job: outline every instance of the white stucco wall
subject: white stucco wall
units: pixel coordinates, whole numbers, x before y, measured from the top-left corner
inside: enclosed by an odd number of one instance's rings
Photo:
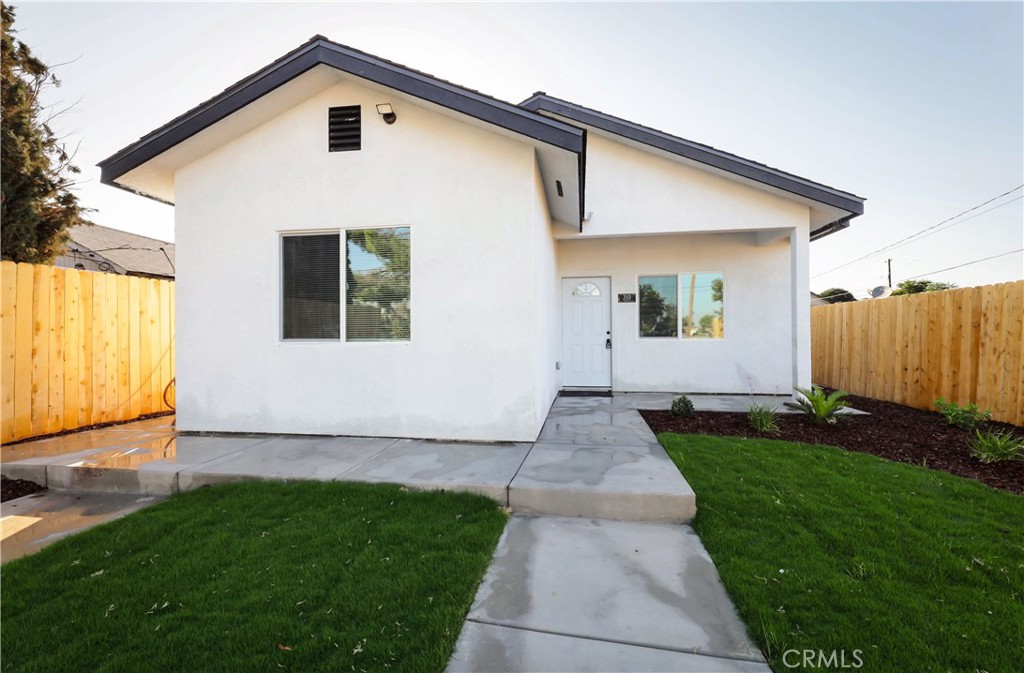
[[[531,224],[531,235],[535,248],[534,260],[535,302],[537,309],[534,335],[536,409],[538,424],[542,425],[561,384],[560,370],[556,370],[556,363],[561,361],[560,322],[560,282],[557,273],[556,242],[552,235],[553,222],[548,209],[539,166],[535,169],[533,212]]]
[[[810,338],[807,299],[807,255],[810,209],[804,205],[611,139],[591,130],[588,140],[586,209],[594,213],[579,234],[558,229],[558,276],[610,276],[612,281],[612,389],[625,391],[789,394],[793,386],[810,384]],[[640,339],[638,323],[638,304],[618,304],[614,295],[637,292],[640,275],[670,275],[699,272],[722,272],[725,280],[725,339]]]
[[[612,285],[612,389],[619,391],[659,391],[670,392],[788,394],[792,390],[794,366],[792,305],[791,260],[788,239],[766,246],[757,246],[753,233],[734,234],[701,234],[598,238],[558,241],[558,268],[561,276],[610,276]],[[616,294],[638,292],[638,276],[711,272],[724,273],[724,309],[725,335],[723,339],[640,338],[639,333],[639,303],[617,303]]]
[[[335,85],[176,172],[178,424],[182,430],[238,431],[424,437],[485,440],[531,440],[537,435],[554,387],[554,355],[544,344],[552,328],[548,292],[554,283],[553,248],[542,193],[537,192],[535,152],[529,145],[408,103],[395,104],[398,122],[388,127],[375,112],[374,105],[389,100],[388,94],[350,83]],[[405,225],[411,228],[411,342],[287,342],[280,340],[280,233]],[[327,152],[327,107],[362,105],[362,150],[355,152]]]
[[[680,232],[704,232],[787,228],[808,224],[810,215],[809,206],[780,197],[659,155],[654,151],[644,150],[607,138],[590,129],[588,136],[586,210],[593,213],[582,234],[564,233],[565,238]]]

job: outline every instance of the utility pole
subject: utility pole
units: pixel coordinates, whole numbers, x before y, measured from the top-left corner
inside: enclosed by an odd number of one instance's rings
[[[890,258],[886,260],[886,261],[888,269],[888,287],[892,288],[892,282],[891,265],[892,259]]]

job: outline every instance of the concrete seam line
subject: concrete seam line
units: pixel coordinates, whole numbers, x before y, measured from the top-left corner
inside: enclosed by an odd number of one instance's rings
[[[530,627],[519,626],[469,617],[466,621],[480,624],[557,636],[623,645],[640,648],[658,650],[720,659],[758,663],[765,663],[765,658],[760,658],[705,651],[698,651],[694,649],[676,648],[666,646],[638,643],[618,639],[581,635]]]

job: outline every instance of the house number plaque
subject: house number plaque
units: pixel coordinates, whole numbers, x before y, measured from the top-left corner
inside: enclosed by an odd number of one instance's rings
[[[618,303],[636,303],[636,295],[633,293],[619,293],[618,296]]]

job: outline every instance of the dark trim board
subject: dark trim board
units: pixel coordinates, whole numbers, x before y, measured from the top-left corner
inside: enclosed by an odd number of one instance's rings
[[[537,92],[519,106],[532,111],[550,113],[716,168],[849,212],[851,217],[864,214],[864,198],[772,168],[762,164],[625,120]]]
[[[561,389],[558,394],[559,397],[600,397],[609,398],[614,396],[612,390],[602,389],[585,390],[583,389]]]
[[[305,44],[257,72],[100,162],[101,180],[104,184],[114,184],[118,178],[314,67],[322,64],[450,109],[579,155],[581,167],[585,162],[585,134],[584,130],[480,93],[330,41],[321,36],[315,36]]]

